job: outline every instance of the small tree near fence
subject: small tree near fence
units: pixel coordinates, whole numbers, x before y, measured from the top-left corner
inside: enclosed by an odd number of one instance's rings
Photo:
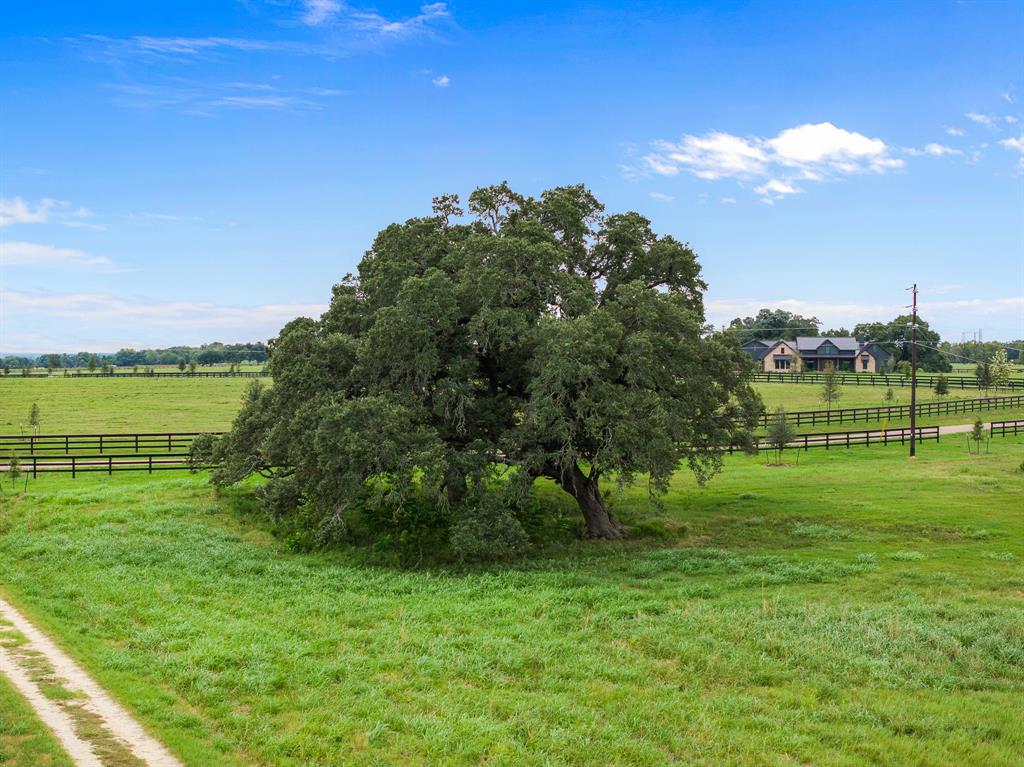
[[[987,391],[991,388],[993,384],[992,368],[989,362],[980,362],[975,369],[975,375],[979,388]]]
[[[949,395],[949,385],[947,377],[940,374],[935,381],[934,390],[935,394],[941,397]]]
[[[826,405],[827,410],[831,409],[832,404],[840,399],[842,393],[841,390],[839,377],[834,369],[829,369],[824,375],[820,398]]]
[[[1008,386],[1012,371],[1012,366],[1008,359],[1006,349],[999,349],[990,359],[989,366],[991,373],[991,383],[996,388],[1000,388]]]
[[[28,422],[33,435],[39,434],[40,420],[40,412],[38,404],[39,403],[33,402],[30,409]]]
[[[769,448],[775,455],[775,465],[782,465],[782,456],[785,449],[796,438],[796,429],[787,418],[785,408],[779,407],[773,414],[769,423],[765,441]]]
[[[981,454],[981,445],[984,440],[984,422],[979,418],[976,420],[968,437],[969,447],[969,453],[976,454]],[[974,448],[970,448],[973,442]]]

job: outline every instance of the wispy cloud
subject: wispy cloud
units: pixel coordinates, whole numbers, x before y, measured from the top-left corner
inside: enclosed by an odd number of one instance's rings
[[[970,112],[963,115],[969,120],[976,123],[990,127],[996,125],[996,118],[990,115]]]
[[[170,108],[188,114],[209,114],[226,110],[267,110],[305,112],[322,109],[326,100],[347,93],[339,89],[316,87],[287,88],[277,83],[232,82],[220,83],[174,78],[147,84],[111,84],[107,86],[115,95],[114,99],[117,103],[135,108]]]
[[[153,301],[127,298],[107,293],[43,293],[0,289],[0,311],[8,321],[0,324],[0,350],[7,352],[22,349],[35,352],[49,351],[53,343],[44,347],[29,345],[48,322],[61,321],[60,350],[71,351],[80,348],[111,350],[125,346],[144,346],[207,342],[213,338],[227,342],[263,339],[275,336],[283,324],[298,316],[319,316],[328,306],[316,303],[283,303],[242,306],[223,305],[202,301]]]
[[[301,18],[303,22],[311,26],[318,26],[334,18],[342,9],[342,4],[333,0],[304,0],[305,11]]]
[[[159,36],[141,35],[118,37],[91,34],[68,38],[68,42],[80,48],[87,56],[120,61],[134,59],[152,59],[185,62],[243,53],[268,53],[321,56],[331,58],[351,53],[366,46],[391,41],[398,41],[432,33],[451,21],[451,14],[446,3],[432,3],[421,6],[418,13],[404,18],[389,18],[374,11],[356,8],[338,0],[303,0],[302,11],[298,17],[278,17],[277,31],[285,30],[284,35],[259,37],[219,36]],[[274,2],[273,7],[288,7]]]
[[[945,127],[945,133],[950,136],[957,137],[962,137],[965,135],[965,131],[959,128],[953,127]]]
[[[0,245],[0,265],[5,267],[20,266],[42,266],[51,265],[113,268],[112,262],[105,257],[92,256],[80,250],[18,241],[2,241]]]
[[[646,172],[664,176],[676,176],[683,171],[706,180],[730,178],[743,180],[765,178],[766,182],[755,188],[755,192],[768,201],[804,191],[794,184],[799,181],[816,182],[865,171],[880,173],[903,167],[903,160],[896,158],[883,140],[840,128],[828,122],[807,124],[784,130],[772,138],[744,137],[716,131],[700,135],[686,134],[677,142],[661,140],[652,142],[653,151],[643,157],[641,167],[630,166],[629,173],[636,175]]]
[[[447,88],[451,83],[451,78],[447,75],[440,75],[440,76],[433,78],[431,82],[438,88]]]
[[[4,227],[24,224],[56,222],[71,227],[84,227],[103,231],[104,227],[86,220],[94,215],[88,208],[74,206],[68,202],[45,197],[36,203],[28,203],[20,197],[13,198],[0,198],[0,227]]]
[[[669,203],[674,201],[675,197],[661,192],[653,191],[648,194],[651,198],[661,202]]]
[[[962,155],[963,151],[948,146],[933,142],[925,145],[922,149],[908,148],[903,151],[912,156],[929,156],[940,157],[954,155]]]

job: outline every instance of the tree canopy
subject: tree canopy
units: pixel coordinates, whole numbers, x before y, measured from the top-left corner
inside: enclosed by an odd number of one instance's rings
[[[889,323],[862,323],[855,326],[854,334],[858,339],[874,341],[892,355],[892,363],[894,367],[901,361],[911,361],[911,329],[913,318],[910,314],[898,316]],[[930,330],[927,322],[917,316],[918,364],[920,369],[932,372],[948,372],[952,370],[952,366],[945,354],[939,351],[940,336],[937,331]]]
[[[755,317],[735,318],[729,324],[727,332],[735,334],[741,343],[754,339],[778,339],[795,340],[797,336],[818,336],[821,321],[815,317],[805,317],[785,310],[762,308]]]
[[[710,336],[705,322],[699,264],[692,248],[670,236],[658,236],[639,213],[608,214],[584,185],[553,188],[536,199],[517,194],[505,183],[478,189],[468,196],[468,216],[454,194],[434,198],[433,214],[388,226],[380,232],[353,274],[334,286],[330,308],[318,319],[300,318],[288,323],[269,345],[270,388],[254,385],[229,435],[216,444],[217,483],[233,483],[256,471],[272,478],[264,494],[281,514],[298,514],[319,532],[343,533],[361,518],[382,519],[396,531],[441,516],[459,541],[476,529],[496,538],[521,541],[519,516],[537,478],[548,478],[578,502],[586,537],[616,538],[626,531],[605,504],[603,482],[630,483],[643,475],[653,493],[663,493],[681,461],[703,482],[718,471],[724,447],[747,444],[761,404],[749,384],[750,361],[728,341]]]

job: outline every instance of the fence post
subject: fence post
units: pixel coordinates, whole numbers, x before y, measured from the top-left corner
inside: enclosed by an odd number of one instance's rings
[[[76,479],[76,458],[73,454],[71,457],[72,479]]]
[[[108,456],[108,476],[112,475],[112,466],[113,460],[112,462],[113,456]]]
[[[102,454],[104,451],[103,438],[103,434],[99,435],[99,452]]]

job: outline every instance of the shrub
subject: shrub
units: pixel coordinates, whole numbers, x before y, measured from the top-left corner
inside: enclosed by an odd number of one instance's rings
[[[522,555],[529,547],[528,537],[503,493],[489,492],[482,494],[473,504],[467,503],[462,505],[451,529],[449,539],[454,555],[463,561],[493,561],[513,558]]]

